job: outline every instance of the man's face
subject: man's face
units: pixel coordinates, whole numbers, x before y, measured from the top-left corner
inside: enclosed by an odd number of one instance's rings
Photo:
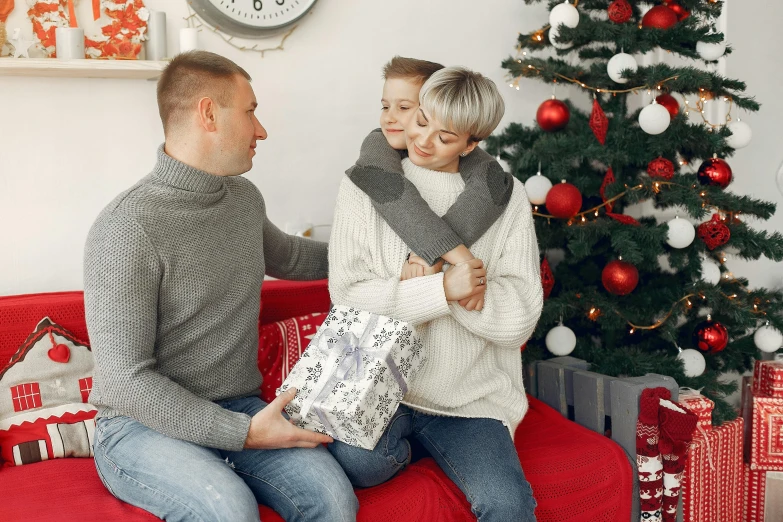
[[[458,172],[460,154],[471,152],[478,143],[474,142],[467,143],[470,137],[469,133],[458,133],[451,128],[446,126],[420,106],[406,127],[407,147],[409,158],[415,165],[429,169],[454,173]]]
[[[255,115],[257,104],[256,98],[251,85],[244,77],[236,76],[232,103],[227,107],[219,107],[217,123],[220,160],[224,167],[220,169],[227,175],[239,175],[249,171],[252,167],[252,159],[255,155],[256,141],[266,139],[267,133]]]
[[[401,150],[406,149],[405,128],[419,105],[418,101],[421,84],[415,80],[399,78],[392,78],[385,81],[383,89],[380,122],[381,129],[389,144],[395,149]]]

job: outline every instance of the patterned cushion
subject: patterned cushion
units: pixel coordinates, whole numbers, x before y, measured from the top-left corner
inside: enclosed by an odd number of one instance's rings
[[[0,373],[0,460],[3,466],[14,466],[56,458],[92,456],[92,444],[95,422],[96,408],[87,402],[92,385],[93,359],[90,347],[47,317],[41,320]]]
[[[261,397],[265,402],[270,402],[276,397],[275,393],[287,376],[306,348],[320,326],[326,318],[327,313],[314,313],[259,326],[259,341],[258,367],[263,376],[263,383],[261,389]]]

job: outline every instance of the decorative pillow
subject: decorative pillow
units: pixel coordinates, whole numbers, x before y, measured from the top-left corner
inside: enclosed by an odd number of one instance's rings
[[[314,336],[318,328],[326,320],[327,313],[314,313],[260,326],[259,331],[259,348],[258,365],[263,378],[263,383],[261,389],[261,398],[268,403],[275,399],[275,390],[279,388]]]
[[[89,346],[47,317],[42,320],[0,372],[0,460],[3,466],[12,466],[65,457],[91,457],[96,408],[86,402],[92,387],[93,357]]]

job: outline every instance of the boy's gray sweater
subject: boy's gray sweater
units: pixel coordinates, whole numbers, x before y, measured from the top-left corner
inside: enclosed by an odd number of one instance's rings
[[[166,155],[161,145],[155,170],[108,205],[97,218],[87,237],[84,263],[85,313],[95,364],[91,402],[98,407],[99,417],[128,416],[168,436],[205,446],[229,450],[241,450],[249,430],[250,416],[223,409],[212,401],[258,394],[262,379],[257,364],[260,291],[264,274],[286,279],[318,279],[327,277],[327,244],[286,235],[267,220],[263,198],[257,188],[243,177],[218,177],[191,167]]]

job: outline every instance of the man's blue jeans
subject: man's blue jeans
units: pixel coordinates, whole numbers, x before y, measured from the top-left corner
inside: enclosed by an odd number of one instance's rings
[[[446,474],[463,492],[471,504],[473,512],[481,522],[526,522],[535,521],[534,511],[536,506],[531,487],[524,476],[518,456],[507,428],[499,421],[493,419],[448,417],[424,414],[401,404],[374,450],[366,450],[337,441],[327,446],[356,487],[371,487],[390,479],[410,462],[411,447],[407,437],[415,437],[431,455]]]
[[[184,520],[210,522],[221,521],[242,522],[259,520],[258,504],[262,503],[277,511],[286,521],[355,521],[358,503],[350,483],[342,469],[324,447],[263,450],[226,451],[209,448],[165,436],[128,417],[98,419],[94,444],[95,463],[101,480],[110,492],[119,499],[144,509],[165,520],[176,521]],[[259,397],[217,402],[224,408],[252,416],[267,405]]]

